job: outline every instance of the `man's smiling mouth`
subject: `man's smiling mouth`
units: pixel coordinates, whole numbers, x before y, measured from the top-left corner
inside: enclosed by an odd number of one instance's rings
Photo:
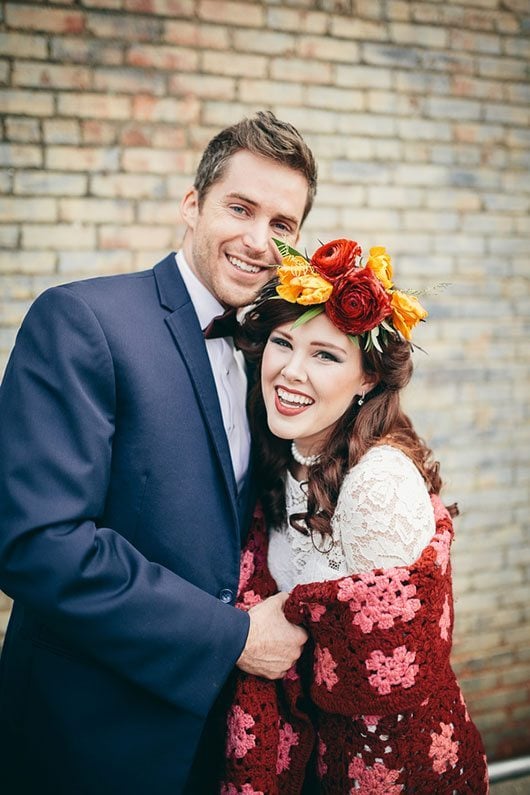
[[[238,269],[247,273],[259,273],[262,269],[262,268],[245,262],[236,257],[231,255],[227,255],[229,262]]]

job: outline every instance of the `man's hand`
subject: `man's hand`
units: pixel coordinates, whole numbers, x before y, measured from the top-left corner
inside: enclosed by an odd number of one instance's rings
[[[288,593],[279,593],[254,606],[249,610],[250,628],[246,644],[241,655],[236,664],[244,672],[270,679],[277,679],[283,677],[300,656],[304,644],[308,636],[304,629],[288,622],[283,613],[283,606],[288,597]]]

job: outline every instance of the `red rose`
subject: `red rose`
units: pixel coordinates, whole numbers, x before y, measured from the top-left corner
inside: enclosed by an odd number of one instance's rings
[[[343,277],[355,266],[357,259],[361,256],[362,252],[361,246],[355,241],[344,239],[337,239],[322,246],[316,250],[311,259],[311,264],[320,275],[333,284],[338,278]]]
[[[335,283],[332,294],[324,307],[332,323],[341,331],[347,334],[358,335],[375,328],[378,324],[392,313],[391,299],[371,269],[365,268],[356,268],[343,279]]]

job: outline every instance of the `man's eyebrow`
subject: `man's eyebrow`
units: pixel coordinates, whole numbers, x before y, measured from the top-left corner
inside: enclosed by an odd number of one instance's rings
[[[252,199],[244,194],[237,192],[231,192],[225,195],[227,199],[237,199],[246,202],[254,207],[258,207],[258,202]],[[293,216],[280,212],[277,216],[283,219],[290,222],[297,227],[300,222]]]
[[[233,198],[241,200],[246,202],[254,206],[258,206],[258,202],[257,202],[244,194],[237,192],[231,192],[226,194],[226,198]]]
[[[293,226],[297,228],[298,227],[300,222],[299,219],[298,219],[293,216],[287,214],[281,213],[279,213],[278,217],[285,221],[286,221],[290,222]]]

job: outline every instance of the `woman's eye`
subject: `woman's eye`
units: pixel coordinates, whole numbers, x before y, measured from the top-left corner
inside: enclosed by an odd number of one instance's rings
[[[330,361],[337,362],[341,361],[335,355],[327,351],[318,351],[316,354],[317,357],[325,361]]]
[[[290,347],[290,343],[284,338],[280,337],[270,337],[269,341],[270,343],[278,345],[282,347]]]

